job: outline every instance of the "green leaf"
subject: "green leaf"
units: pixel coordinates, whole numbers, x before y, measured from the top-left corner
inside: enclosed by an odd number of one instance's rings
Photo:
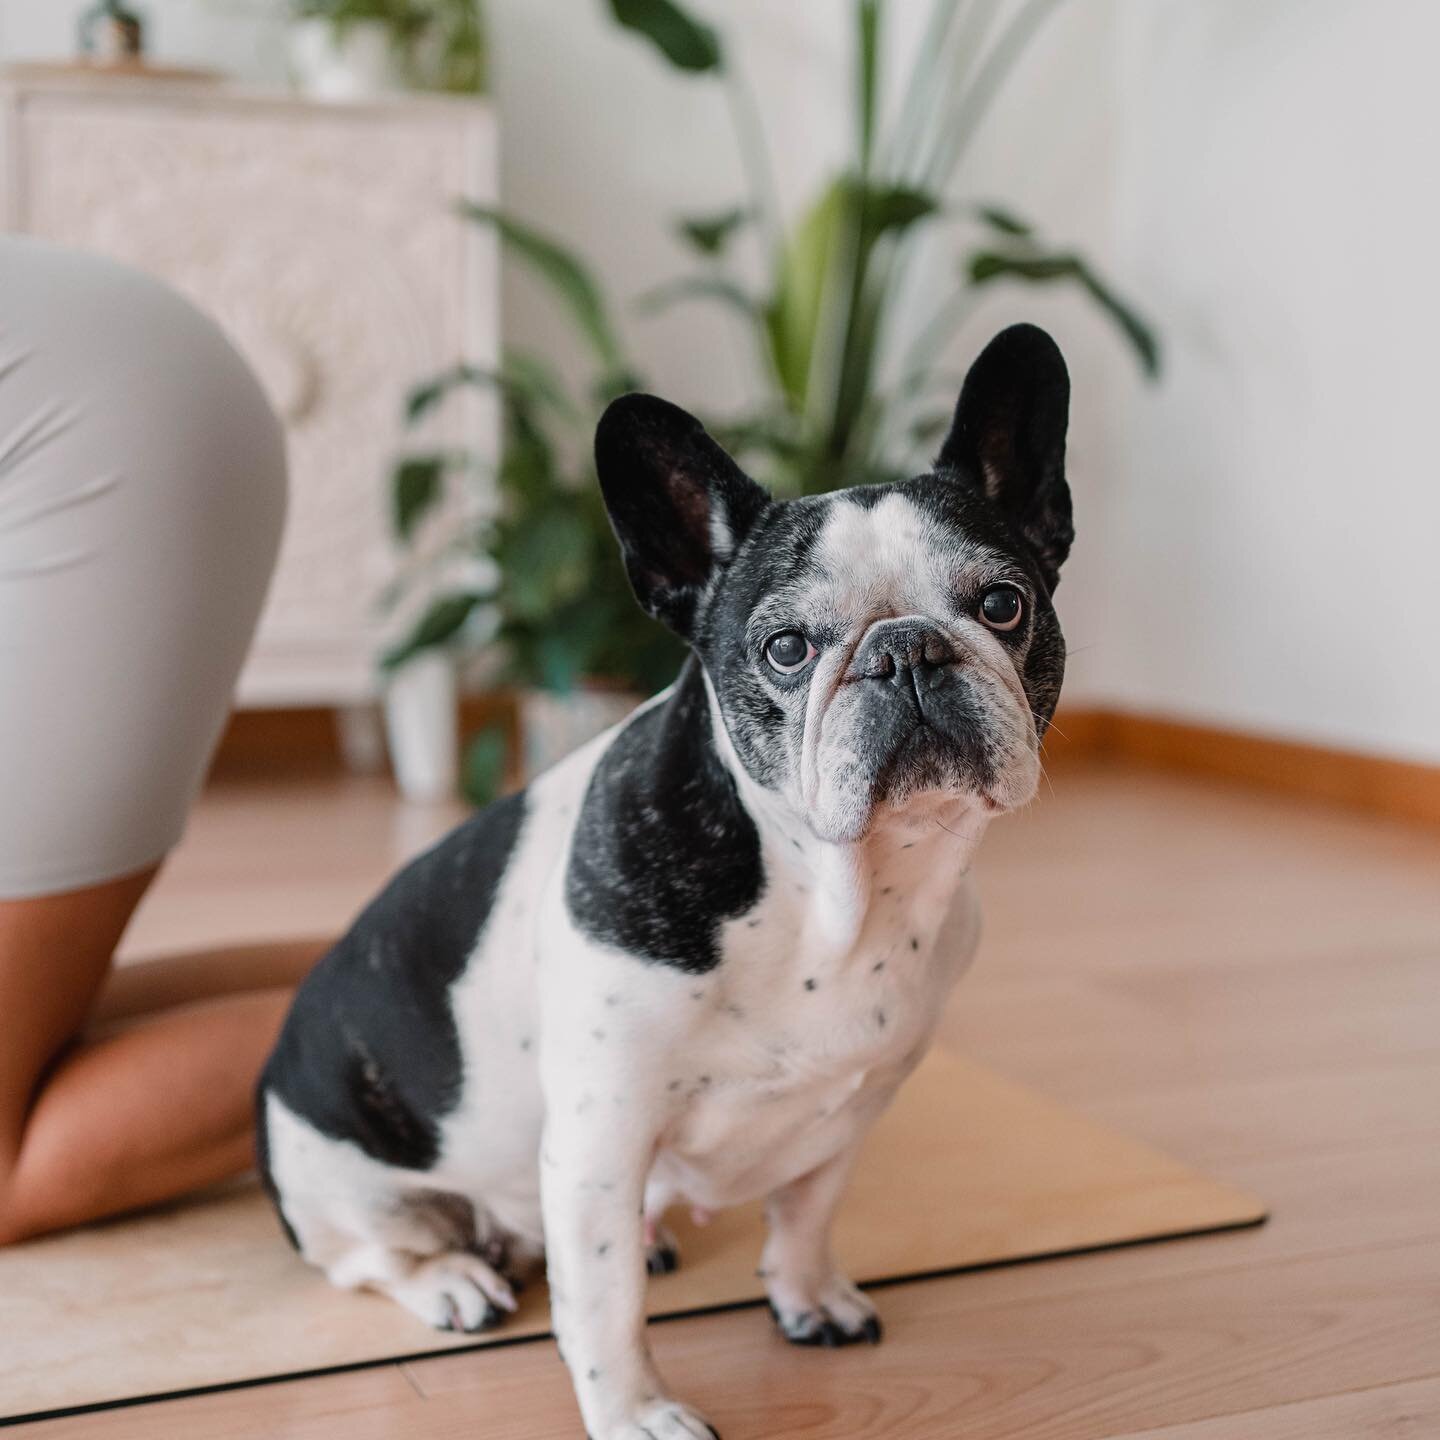
[[[558,605],[581,594],[589,577],[588,557],[593,534],[584,517],[573,505],[569,508],[552,505],[544,509],[528,508],[507,524],[502,553],[497,556],[504,570],[503,595],[508,608],[524,618],[542,620]]]
[[[435,409],[451,391],[463,385],[472,385],[481,383],[482,372],[471,366],[461,364],[413,387],[406,398],[405,417],[408,424],[414,425]]]
[[[978,217],[993,228],[1004,234],[1014,237],[1028,237],[1034,234],[1033,226],[1017,217],[1013,212],[995,205],[985,205],[977,208]]]
[[[392,520],[395,533],[401,541],[409,541],[421,519],[438,501],[442,492],[446,461],[444,456],[429,455],[405,458],[395,468],[392,475]]]
[[[731,419],[721,417],[705,420],[706,429],[727,451],[736,456],[757,452],[792,460],[799,453],[800,441],[793,418],[786,414],[770,415],[762,412]]]
[[[484,807],[498,797],[504,781],[508,761],[509,743],[505,728],[499,724],[492,724],[479,731],[467,746],[462,767],[461,788],[465,799],[477,807]]]
[[[856,0],[856,25],[858,166],[861,176],[869,176],[874,141],[878,89],[879,23],[880,10],[878,0]]]
[[[736,309],[751,320],[761,312],[757,302],[732,280],[718,275],[697,275],[677,278],[663,283],[637,297],[634,303],[637,310],[643,313],[657,313],[686,300],[711,299],[720,301]]]
[[[384,654],[381,663],[386,670],[394,670],[423,651],[441,646],[458,634],[475,608],[488,597],[474,592],[458,592],[437,597],[416,623],[409,634]]]
[[[1146,375],[1154,379],[1160,372],[1159,343],[1151,327],[1099,277],[1081,256],[1071,253],[1035,255],[1010,255],[994,251],[979,251],[968,259],[968,272],[972,283],[978,286],[1003,278],[1013,278],[1032,283],[1067,281],[1079,284],[1120,329],[1133,348]]]
[[[502,374],[506,388],[513,394],[522,395],[533,401],[547,406],[554,412],[567,420],[578,421],[583,418],[567,392],[564,383],[555,367],[542,357],[514,350],[507,352],[502,361]]]
[[[414,387],[406,399],[406,421],[413,425],[430,413],[457,388],[492,388],[548,405],[568,420],[578,419],[578,414],[554,368],[541,358],[521,352],[510,352],[505,355],[499,368],[495,369],[462,363]]]
[[[676,232],[699,252],[712,257],[722,253],[733,233],[751,221],[754,213],[747,207],[736,207],[712,216],[700,217],[682,217],[676,221]]]
[[[682,70],[698,73],[721,69],[722,51],[717,33],[713,28],[693,18],[671,0],[610,0],[610,8],[616,21],[624,27],[640,33],[652,42],[673,65]]]
[[[831,338],[837,319],[843,324],[844,362],[852,375],[868,373],[869,361],[856,348],[878,336],[882,295],[866,283],[876,243],[884,236],[897,234],[938,211],[940,202],[930,193],[905,185],[864,185],[851,175],[833,180],[792,233],[781,259],[777,288],[765,315],[773,367],[792,409],[803,410],[817,369],[818,350]]]
[[[623,370],[627,367],[601,291],[588,270],[573,252],[551,238],[517,221],[495,208],[474,201],[463,201],[460,206],[461,214],[475,222],[493,226],[505,244],[549,284],[556,297],[568,310],[588,341],[601,364],[608,370]]]
[[[936,197],[924,191],[905,186],[871,186],[864,190],[864,212],[867,229],[874,235],[901,230],[937,212],[941,205]]]
[[[838,255],[847,222],[848,192],[843,180],[832,181],[794,229],[781,257],[777,287],[765,314],[772,364],[788,403],[798,413],[804,407],[823,311],[827,280]]]
[[[948,410],[928,414],[913,420],[908,428],[910,441],[917,448],[927,447],[947,433],[953,418],[953,412]]]

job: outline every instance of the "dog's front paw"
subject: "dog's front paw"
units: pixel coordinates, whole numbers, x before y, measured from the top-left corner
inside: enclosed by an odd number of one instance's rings
[[[783,1336],[792,1343],[809,1346],[836,1347],[863,1341],[876,1345],[882,1337],[882,1329],[874,1304],[845,1277],[836,1273],[812,1289],[790,1285],[772,1276],[770,1287],[770,1309]]]
[[[606,1427],[591,1435],[589,1440],[719,1440],[718,1432],[698,1412],[679,1402],[660,1397],[645,1404],[613,1426]]]

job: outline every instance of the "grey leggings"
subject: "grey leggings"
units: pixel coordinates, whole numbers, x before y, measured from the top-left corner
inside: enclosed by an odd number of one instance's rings
[[[0,899],[77,889],[148,868],[176,843],[224,721],[273,568],[286,505],[282,431],[250,372],[216,326],[160,283],[118,265],[20,239],[0,237]]]

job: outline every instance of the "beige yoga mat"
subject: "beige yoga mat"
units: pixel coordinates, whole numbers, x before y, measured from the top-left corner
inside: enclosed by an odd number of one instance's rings
[[[546,1334],[549,1314],[542,1285],[530,1286],[518,1314],[487,1336],[451,1336],[430,1330],[387,1299],[336,1291],[289,1249],[263,1196],[251,1185],[217,1197],[0,1251],[0,1422],[127,1400],[378,1362]],[[934,1052],[914,1075],[869,1140],[838,1222],[837,1252],[858,1282],[888,1280],[1252,1224],[1265,1218],[1262,1203],[969,1062]],[[760,1206],[723,1214],[700,1230],[672,1216],[683,1254],[678,1272],[650,1281],[650,1313],[662,1315],[728,1306],[764,1297],[754,1273],[763,1238]]]

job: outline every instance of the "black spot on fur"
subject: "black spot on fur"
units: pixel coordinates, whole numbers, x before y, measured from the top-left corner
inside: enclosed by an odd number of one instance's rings
[[[353,1141],[376,1160],[408,1169],[425,1170],[436,1162],[439,1121],[458,1100],[462,1057],[449,995],[476,946],[524,823],[525,797],[519,793],[486,808],[400,872],[302,983],[260,1082],[261,1160],[266,1165],[262,1096],[269,1092],[326,1136]]]
[[[577,926],[591,937],[642,958],[693,973],[708,972],[720,962],[719,927],[753,907],[764,889],[759,833],[736,793],[733,779],[715,751],[701,671],[693,659],[686,664],[672,698],[637,717],[600,758],[581,809],[566,880],[566,903]]]
[[[817,989],[818,981],[813,978],[807,978],[804,982],[804,988],[808,991],[813,991]]]

